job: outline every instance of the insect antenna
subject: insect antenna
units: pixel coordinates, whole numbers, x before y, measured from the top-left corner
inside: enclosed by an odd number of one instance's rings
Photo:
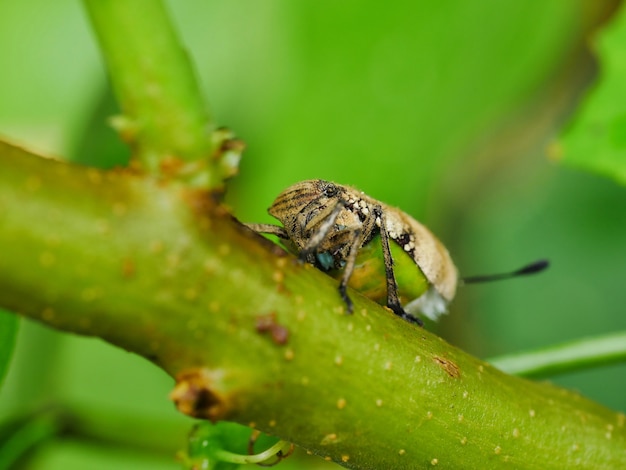
[[[535,274],[543,271],[549,267],[549,260],[542,259],[529,264],[523,267],[511,272],[502,273],[486,275],[479,275],[466,277],[461,280],[466,284],[488,282],[512,278],[520,276]]]

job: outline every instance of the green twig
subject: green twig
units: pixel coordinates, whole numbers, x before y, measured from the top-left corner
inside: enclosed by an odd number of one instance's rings
[[[131,144],[136,158],[149,172],[182,176],[197,186],[216,188],[221,186],[225,171],[215,154],[221,143],[215,142],[212,133],[214,129],[188,56],[180,43],[162,2],[158,0],[83,0],[98,38],[123,115],[114,119],[114,124],[124,139]]]
[[[486,360],[499,369],[511,374],[528,377],[542,377],[620,362],[626,362],[626,331],[613,334],[568,342],[524,353],[511,354]]]

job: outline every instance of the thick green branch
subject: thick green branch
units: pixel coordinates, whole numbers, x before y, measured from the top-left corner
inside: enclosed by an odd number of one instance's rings
[[[146,357],[179,379],[174,395],[180,408],[192,414],[247,423],[352,468],[421,468],[437,465],[442,468],[626,468],[625,417],[565,390],[507,375],[455,348],[425,330],[417,328],[353,292],[356,313],[346,316],[333,280],[308,265],[302,265],[236,223],[203,192],[190,190],[179,183],[159,184],[155,180],[123,172],[111,173],[67,165],[34,157],[4,144],[0,149],[0,305],[66,331],[95,336]],[[271,336],[272,324],[280,334]]]
[[[123,115],[113,121],[124,139],[133,145],[135,157],[151,172],[180,170],[178,162],[195,163],[185,168],[181,174],[195,178],[200,184],[211,187],[221,187],[224,171],[214,154],[220,144],[212,139],[213,127],[189,58],[179,41],[163,4],[158,0],[84,0],[85,5],[100,44]]]

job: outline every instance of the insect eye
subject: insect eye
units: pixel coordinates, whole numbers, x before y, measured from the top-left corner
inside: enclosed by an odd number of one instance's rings
[[[338,194],[338,190],[336,186],[332,184],[331,184],[327,186],[324,191],[325,196],[329,197],[333,197]]]

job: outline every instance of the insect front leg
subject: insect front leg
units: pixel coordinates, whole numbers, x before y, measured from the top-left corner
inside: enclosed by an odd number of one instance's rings
[[[347,285],[353,272],[358,252],[362,245],[363,241],[363,233],[365,232],[360,229],[355,229],[352,233],[352,242],[351,242],[343,273],[339,287],[339,293],[346,305],[348,314],[353,312],[353,304],[347,293]]]
[[[314,261],[314,257],[320,244],[326,239],[330,231],[334,227],[335,222],[341,211],[346,207],[342,200],[337,200],[335,204],[329,212],[327,209],[318,214],[313,220],[306,224],[305,229],[315,225],[315,223],[319,223],[319,225],[300,252],[300,259],[309,262]]]
[[[374,211],[375,217],[380,219],[380,231],[382,248],[385,268],[387,291],[387,306],[397,315],[413,323],[423,326],[422,320],[404,311],[401,305],[398,295],[398,288],[393,268],[393,260],[390,247],[389,235],[387,231],[385,214],[380,206],[375,206]]]
[[[273,235],[285,240],[289,240],[289,236],[286,230],[282,227],[276,225],[268,224],[262,224],[246,223],[245,226],[254,231],[258,233],[263,233]]]

